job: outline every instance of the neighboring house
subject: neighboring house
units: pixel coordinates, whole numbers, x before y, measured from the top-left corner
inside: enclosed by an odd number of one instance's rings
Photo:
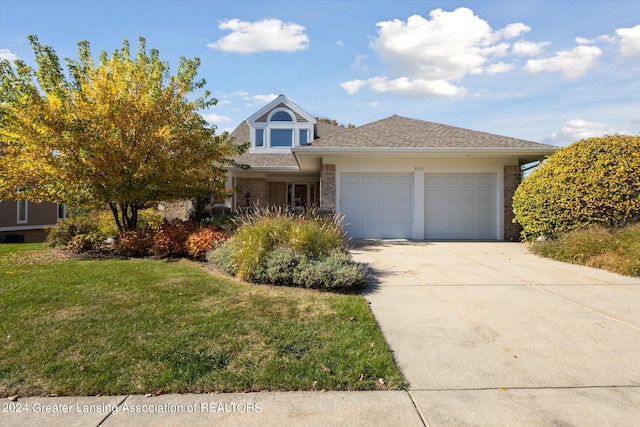
[[[44,242],[46,238],[45,228],[55,226],[58,220],[65,217],[65,209],[64,205],[46,202],[40,203],[36,203],[24,200],[24,201],[7,200],[0,202],[0,243]]]
[[[351,129],[319,122],[282,94],[240,124],[232,133],[239,144],[250,140],[250,150],[235,160],[252,166],[247,170],[229,168],[227,186],[236,190],[228,206],[235,211],[255,204],[288,206],[295,209],[314,206],[344,215],[343,223],[349,236],[356,238],[399,238],[423,240],[519,240],[519,228],[512,220],[511,198],[521,179],[521,165],[544,158],[558,149],[553,146],[397,116],[391,117]]]

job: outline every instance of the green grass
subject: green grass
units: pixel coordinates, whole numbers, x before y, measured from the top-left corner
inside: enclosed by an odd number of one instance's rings
[[[0,244],[0,257],[12,254],[26,251],[41,250],[46,247],[44,243],[25,243],[21,244]]]
[[[600,226],[593,226],[567,233],[556,239],[544,242],[535,242],[531,247],[534,253],[557,260],[595,267],[626,275],[640,277],[640,223],[620,228],[608,228]]]
[[[380,388],[379,378],[384,378],[384,388],[401,389],[406,385],[394,363],[390,352],[362,296],[325,293],[303,289],[253,285],[216,276],[195,263],[185,261],[173,262],[146,259],[130,260],[95,260],[63,259],[50,256],[52,250],[42,246],[0,245],[0,332],[0,396],[69,395],[110,395],[147,393],[162,390],[166,393],[193,392],[227,392],[271,390],[364,390]]]

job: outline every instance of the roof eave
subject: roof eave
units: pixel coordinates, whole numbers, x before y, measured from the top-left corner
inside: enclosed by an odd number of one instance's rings
[[[397,158],[408,157],[459,158],[489,158],[493,157],[516,158],[520,161],[526,163],[541,160],[554,153],[557,149],[553,147],[527,148],[493,148],[483,147],[479,148],[441,147],[402,147],[398,148],[392,147],[311,147],[307,146],[291,149],[301,170],[319,170],[322,163],[322,157],[339,155],[360,157],[364,156],[379,157],[383,155]]]
[[[292,148],[292,152],[295,156],[308,154],[312,155],[351,154],[349,153],[358,154],[412,154],[416,153],[435,154],[465,154],[463,153],[502,155],[506,154],[511,155],[531,154],[545,155],[549,155],[555,152],[560,147],[534,147],[530,148],[518,147],[320,147],[306,146]]]

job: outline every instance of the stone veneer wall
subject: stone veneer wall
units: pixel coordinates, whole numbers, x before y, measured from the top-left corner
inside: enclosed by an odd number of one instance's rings
[[[514,216],[512,209],[512,199],[514,194],[522,179],[522,176],[520,166],[506,165],[508,166],[504,166],[504,240],[509,241],[519,241],[522,228],[519,224],[513,222]]]
[[[336,194],[336,169],[335,165],[323,164],[321,169],[320,182],[320,211],[335,211],[336,207],[336,202],[335,198]]]
[[[236,185],[237,190],[236,195],[236,208],[244,208],[246,205],[245,193],[249,192],[251,196],[250,201],[250,206],[256,206],[254,205],[262,206],[266,204],[267,200],[267,181],[263,178],[236,178]]]

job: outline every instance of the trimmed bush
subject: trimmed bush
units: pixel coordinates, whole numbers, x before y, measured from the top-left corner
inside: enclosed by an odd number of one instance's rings
[[[116,244],[116,249],[121,255],[132,257],[139,257],[148,255],[154,243],[153,235],[148,230],[134,230],[130,231],[120,232]]]
[[[525,179],[514,194],[513,201],[513,209],[516,220],[523,228],[523,236],[527,239],[533,239],[540,235],[555,236],[591,224],[614,226],[640,221],[640,136],[613,135],[600,138],[591,138],[576,142],[555,152]]]
[[[188,236],[185,246],[186,253],[190,256],[197,259],[204,258],[207,252],[216,246],[222,241],[226,239],[226,235],[210,227],[206,227],[194,232]]]

